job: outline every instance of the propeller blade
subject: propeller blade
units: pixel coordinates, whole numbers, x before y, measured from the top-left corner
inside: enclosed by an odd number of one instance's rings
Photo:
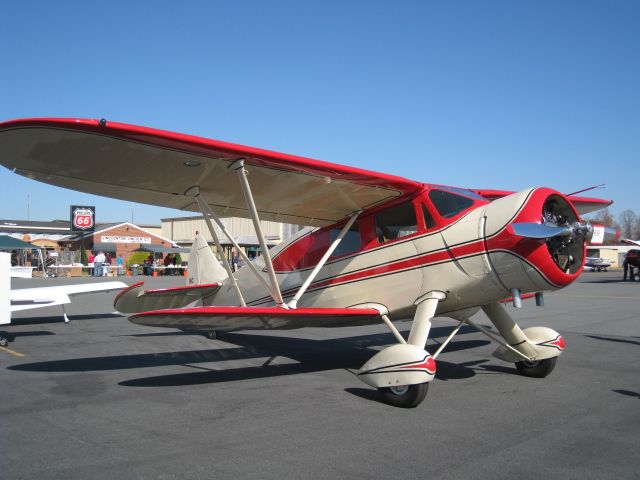
[[[560,236],[567,236],[572,235],[573,231],[571,227],[567,226],[553,226],[535,223],[536,222],[524,222],[522,223],[516,223],[512,224],[513,231],[517,235],[523,237],[535,239],[545,239]]]

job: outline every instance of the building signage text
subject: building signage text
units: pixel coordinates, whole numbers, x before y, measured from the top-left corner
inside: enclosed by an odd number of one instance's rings
[[[101,236],[101,243],[130,243],[147,244],[151,244],[151,237],[143,237],[121,236]]]

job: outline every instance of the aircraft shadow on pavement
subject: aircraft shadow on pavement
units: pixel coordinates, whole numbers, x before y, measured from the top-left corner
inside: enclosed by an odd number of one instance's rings
[[[614,389],[613,392],[618,393],[622,395],[628,396],[633,398],[637,398],[640,399],[640,393],[635,392],[633,391],[618,389]]]
[[[640,341],[633,340],[621,338],[616,338],[606,337],[594,335],[585,335],[586,337],[595,339],[617,343],[624,343],[636,345],[640,345]]]
[[[55,333],[49,331],[39,330],[37,331],[22,332],[18,332],[12,331],[13,332],[4,331],[0,331],[3,337],[7,338],[8,341],[12,343],[18,338],[22,337],[43,336],[55,335]]]
[[[92,357],[31,363],[9,366],[10,370],[41,372],[78,372],[107,371],[184,365],[199,371],[138,378],[119,382],[122,386],[147,387],[180,386],[224,382],[339,369],[359,369],[373,354],[371,348],[395,343],[393,336],[388,333],[376,334],[336,339],[318,340],[231,333],[219,333],[219,339],[238,346],[213,349],[115,356]],[[441,379],[464,378],[475,375],[474,371],[464,364],[449,363],[439,360],[437,377]],[[210,365],[197,364],[265,358],[262,365],[234,368],[215,369]],[[489,344],[488,340],[453,340],[445,351],[450,352],[480,347]],[[299,363],[271,363],[278,357],[289,358]],[[429,349],[433,352],[438,345],[430,345]]]
[[[203,332],[187,331],[175,331],[171,330],[173,331],[159,332],[148,333],[132,334],[128,334],[116,335],[119,337],[134,337],[138,338],[153,337],[158,337],[181,336],[201,336]]]
[[[64,323],[62,313],[45,316],[31,317],[17,318],[13,317],[11,320],[11,325],[17,325],[15,326],[26,325],[46,324],[59,323]],[[67,315],[71,323],[77,321],[110,318],[119,318],[123,316],[121,315],[113,313],[105,313],[103,314],[97,314]]]
[[[596,284],[601,284],[624,283],[628,283],[632,284],[638,282],[629,281],[625,281],[621,278],[600,278],[584,279],[580,278],[580,283]]]
[[[120,382],[122,386],[146,387],[181,386],[235,381],[338,369],[357,370],[372,356],[372,351],[366,347],[374,345],[351,344],[346,339],[316,341],[312,340],[286,339],[279,337],[256,337],[242,340],[244,352],[237,358],[269,357],[264,365],[220,370],[201,367],[203,371],[147,377]],[[438,371],[445,365],[451,366],[443,369],[444,379],[463,378],[474,376],[473,370],[446,362],[438,361]],[[451,351],[473,348],[485,345],[490,342],[483,340],[452,342],[449,346]],[[270,363],[277,357],[287,357],[300,363],[274,364]],[[368,337],[386,337],[383,345],[391,343],[393,339],[387,333]],[[268,342],[263,343],[256,339],[268,338]],[[247,349],[254,355],[246,356]],[[241,341],[234,339],[233,343],[240,343]],[[254,337],[248,335],[242,337]]]

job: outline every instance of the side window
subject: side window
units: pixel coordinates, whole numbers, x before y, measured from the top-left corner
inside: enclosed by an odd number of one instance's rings
[[[415,211],[412,203],[406,203],[381,212],[375,215],[376,235],[380,244],[413,234],[417,232],[417,224]]]
[[[423,203],[422,208],[425,225],[426,228],[429,229],[435,227],[435,222],[432,216],[425,206]]]
[[[442,190],[434,190],[429,191],[429,197],[440,215],[446,218],[452,217],[472,206],[475,202],[472,199]]]
[[[338,246],[334,251],[331,258],[340,256],[360,250],[362,246],[358,224],[355,222],[347,232]],[[330,242],[332,243],[338,236],[342,229],[341,227],[330,230]]]

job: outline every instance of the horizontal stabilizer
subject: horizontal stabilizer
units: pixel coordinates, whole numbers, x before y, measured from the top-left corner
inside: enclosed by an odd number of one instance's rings
[[[206,307],[151,311],[131,316],[129,320],[134,323],[142,325],[173,328],[216,329],[229,331],[247,329],[290,329],[306,327],[333,326],[340,326],[359,323],[367,321],[378,321],[380,317],[379,310],[372,308],[308,308],[286,309],[279,307],[251,307],[216,306]]]
[[[143,290],[144,282],[140,282],[132,285],[119,293],[114,300],[114,307],[118,312],[125,313],[135,313],[161,309],[172,309],[184,307],[196,301],[204,299],[213,295],[218,291],[222,284],[218,283],[194,285],[162,289],[148,290]]]
[[[622,239],[621,242],[627,244],[640,246],[640,241],[636,240],[628,239]]]

